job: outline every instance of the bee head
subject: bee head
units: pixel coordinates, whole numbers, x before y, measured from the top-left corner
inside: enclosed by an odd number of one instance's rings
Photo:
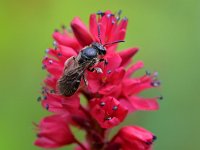
[[[106,53],[106,48],[104,47],[105,46],[100,43],[94,42],[90,45],[93,47],[93,48],[97,50],[99,55],[105,55]]]

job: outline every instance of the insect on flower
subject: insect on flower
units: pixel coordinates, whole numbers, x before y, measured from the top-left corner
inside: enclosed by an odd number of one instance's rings
[[[102,69],[98,67],[95,67],[93,66],[99,62],[103,62],[104,60],[105,66],[108,62],[104,59],[103,60],[103,56],[106,55],[106,46],[109,45],[121,42],[125,42],[122,40],[115,41],[110,43],[102,44],[100,36],[100,26],[98,26],[98,36],[100,43],[98,42],[94,42],[90,45],[83,48],[76,57],[74,56],[73,56],[66,60],[65,65],[64,71],[62,76],[61,77],[58,81],[58,89],[60,94],[64,96],[72,96],[77,90],[80,84],[81,80],[82,79],[83,79],[86,86],[88,85],[88,83],[84,73],[87,70],[92,72],[95,71],[98,73],[102,73]]]

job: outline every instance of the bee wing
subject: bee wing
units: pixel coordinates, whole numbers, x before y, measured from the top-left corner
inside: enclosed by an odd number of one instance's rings
[[[60,94],[64,95],[65,96],[70,96],[74,94],[77,90],[80,84],[81,79],[85,71],[86,67],[85,68],[85,63],[80,65],[78,63],[75,58],[68,58],[70,59],[66,61],[65,66],[64,72],[62,77],[58,80],[58,87]]]

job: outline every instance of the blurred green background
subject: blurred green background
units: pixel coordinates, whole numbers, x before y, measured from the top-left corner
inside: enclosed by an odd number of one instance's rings
[[[40,149],[32,145],[35,138],[34,128],[31,121],[37,122],[48,113],[35,101],[39,94],[41,82],[45,74],[41,69],[41,61],[44,55],[44,50],[52,45],[52,40],[51,35],[55,28],[59,28],[63,24],[69,25],[74,16],[80,16],[85,23],[88,24],[88,18],[90,13],[109,9],[115,12],[120,9],[124,10],[122,16],[127,16],[129,19],[129,23],[126,40],[126,44],[121,44],[120,49],[133,46],[138,46],[141,48],[134,60],[144,60],[146,69],[159,70],[159,76],[162,82],[162,88],[153,92],[153,95],[164,95],[164,100],[160,102],[160,110],[155,112],[138,112],[127,119],[126,123],[140,125],[155,133],[158,138],[155,144],[155,150],[200,150],[200,119],[199,115],[200,105],[199,95],[200,91],[199,83],[200,71],[199,67],[200,59],[200,0],[83,0],[75,0],[71,1],[67,0],[36,0],[32,1],[22,0],[0,0],[0,70],[0,107],[0,150],[35,150]],[[72,149],[66,146],[64,149]],[[145,72],[142,69],[141,73]]]

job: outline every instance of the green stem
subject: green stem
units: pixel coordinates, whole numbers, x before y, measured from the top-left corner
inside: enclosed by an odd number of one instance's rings
[[[77,143],[83,150],[87,150],[87,149],[81,142],[76,139],[75,138],[75,143]]]

